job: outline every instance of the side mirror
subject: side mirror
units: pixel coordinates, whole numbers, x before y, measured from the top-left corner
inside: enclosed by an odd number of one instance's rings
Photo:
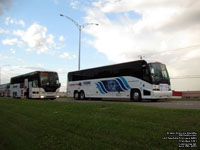
[[[59,89],[61,87],[61,83],[59,83]]]

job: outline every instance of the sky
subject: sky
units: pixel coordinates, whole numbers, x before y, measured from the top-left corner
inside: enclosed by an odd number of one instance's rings
[[[173,90],[200,90],[200,18],[200,0],[142,0],[138,1],[128,0],[42,0],[0,0],[0,59],[1,83],[8,83],[11,77],[22,74],[38,70],[46,70],[58,72],[60,81],[62,86],[60,91],[66,91],[67,73],[78,69],[78,59],[79,31],[76,25],[68,19],[59,15],[63,14],[75,20],[78,24],[95,23],[99,24],[98,26],[91,24],[82,28],[81,45],[81,69],[91,68],[124,62],[138,60],[140,55],[149,62],[153,62],[158,61],[166,64],[171,80],[171,86]]]

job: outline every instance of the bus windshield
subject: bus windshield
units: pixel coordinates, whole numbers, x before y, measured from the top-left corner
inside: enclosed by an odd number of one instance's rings
[[[42,86],[59,86],[59,82],[57,73],[53,73],[44,72],[40,73],[41,85]]]
[[[157,84],[164,83],[170,84],[169,77],[166,66],[164,64],[156,63],[151,63],[149,64],[152,80],[153,84]]]

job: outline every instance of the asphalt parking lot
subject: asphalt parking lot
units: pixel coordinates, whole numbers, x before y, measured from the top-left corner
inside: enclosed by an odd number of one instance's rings
[[[95,100],[75,100],[72,98],[59,98],[55,101],[62,102],[83,102],[81,103],[88,102],[95,102],[102,103],[100,102],[115,103],[124,103],[140,105],[147,106],[152,106],[164,108],[172,108],[189,109],[200,109],[200,101],[188,100],[160,100],[156,102],[153,102],[145,100],[141,102],[133,102],[129,100],[123,99],[125,100],[119,99],[111,99]]]

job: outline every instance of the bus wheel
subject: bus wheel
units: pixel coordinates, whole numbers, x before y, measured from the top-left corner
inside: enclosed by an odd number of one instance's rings
[[[85,96],[84,91],[81,91],[80,94],[80,99],[83,100],[85,99]]]
[[[140,90],[133,90],[131,93],[131,100],[136,101],[141,101],[141,95],[139,91]]]
[[[74,98],[75,100],[79,100],[80,98],[79,92],[76,91],[74,94]]]
[[[156,102],[160,99],[153,99],[150,101],[155,102]]]

